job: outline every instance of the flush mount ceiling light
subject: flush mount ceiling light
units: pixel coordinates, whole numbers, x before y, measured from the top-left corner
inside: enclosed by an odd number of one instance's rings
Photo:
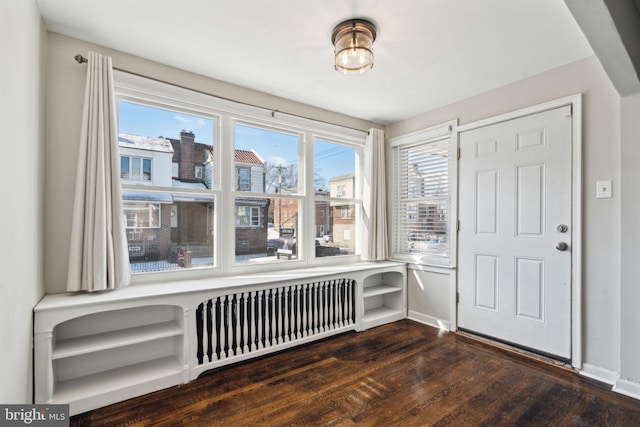
[[[376,28],[374,24],[366,20],[360,19],[351,19],[338,24],[334,29],[332,35],[332,44],[334,45],[335,61],[335,69],[344,74],[350,75],[363,73],[373,67],[374,56],[373,53],[373,43],[376,38]]]

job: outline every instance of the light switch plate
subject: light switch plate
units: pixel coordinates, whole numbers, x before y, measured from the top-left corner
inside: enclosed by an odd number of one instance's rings
[[[597,181],[596,185],[596,189],[597,193],[596,194],[596,198],[611,198],[612,196],[612,181],[610,180],[605,180],[603,181]]]

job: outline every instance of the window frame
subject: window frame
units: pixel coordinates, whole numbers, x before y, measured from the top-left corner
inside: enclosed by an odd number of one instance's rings
[[[260,214],[260,207],[256,206],[236,206],[236,216],[235,214],[236,221],[235,226],[239,228],[258,228],[262,226],[262,217]],[[248,224],[238,224],[238,208],[248,209],[248,215],[241,215],[248,218]],[[257,218],[257,223],[254,224],[254,218]],[[254,216],[254,211],[258,213]]]
[[[125,229],[128,230],[158,229],[161,228],[162,222],[161,205],[160,203],[146,202],[123,202],[123,212],[125,219]],[[130,226],[127,216],[127,210],[135,209],[131,207],[133,205],[147,205],[147,214],[148,226]],[[157,225],[152,225],[153,221],[153,207],[155,204],[157,211]]]
[[[120,164],[122,167],[122,161],[124,158],[128,159],[128,176],[123,178],[122,174],[122,170],[121,168],[120,175],[121,178],[130,182],[153,182],[153,157],[134,156],[129,154],[120,154]],[[134,160],[140,160],[140,166],[139,171],[140,173],[138,177],[133,177],[133,166]],[[144,167],[145,161],[149,161],[149,179],[144,178]]]
[[[237,176],[237,182],[235,188],[236,191],[251,191],[251,168],[243,166],[236,166]],[[243,186],[243,173],[246,173],[246,187]]]
[[[316,141],[327,143],[336,144],[355,149],[355,159],[354,172],[353,193],[352,197],[348,197],[347,184],[341,184],[337,186],[335,195],[331,197],[331,182],[326,182],[329,190],[326,194],[316,194],[314,190],[314,207],[319,202],[328,204],[329,219],[333,222],[333,228],[324,232],[330,234],[333,243],[340,240],[354,242],[353,246],[354,256],[360,257],[362,246],[361,246],[363,227],[362,223],[363,201],[362,193],[364,174],[364,155],[365,151],[364,147],[346,143],[342,141],[330,138],[322,137],[315,137],[312,141],[312,147]],[[351,220],[355,221],[352,234],[350,230],[348,230],[349,238],[335,237],[336,230],[343,230],[344,223],[340,224],[339,221],[348,221]],[[323,257],[319,257],[315,259],[334,258],[345,258],[352,255],[339,255],[341,256]],[[346,218],[342,216],[343,208],[346,204],[348,215]],[[340,215],[335,215],[333,211],[340,210]],[[311,150],[311,156],[315,155],[314,147]]]
[[[220,98],[192,89],[181,87],[120,71],[114,71],[114,86],[117,103],[125,101],[214,119],[214,139],[213,188],[204,192],[214,196],[213,230],[215,234],[213,251],[215,260],[213,267],[152,273],[136,273],[132,275],[132,283],[146,283],[220,276],[250,272],[273,271],[324,264],[349,264],[360,260],[359,248],[355,255],[315,259],[315,201],[313,183],[313,140],[318,139],[354,147],[360,150],[358,177],[362,180],[364,150],[366,131],[359,130],[248,105]],[[234,176],[234,124],[262,128],[273,131],[299,135],[298,191],[285,197],[297,201],[300,226],[297,244],[298,259],[289,261],[243,264],[235,263],[234,251],[226,249],[235,245],[235,197],[286,198],[282,195],[236,190],[232,180],[227,179]],[[358,209],[356,235],[359,235],[362,222]],[[123,190],[141,188],[122,183]],[[361,195],[361,182],[356,182],[356,194]],[[268,220],[266,216],[260,224],[265,228]],[[176,190],[169,188],[161,188],[166,192]],[[356,201],[361,204],[361,196]],[[343,202],[351,199],[339,199]]]
[[[391,186],[394,190],[393,197],[393,206],[399,206],[401,185],[396,155],[396,150],[403,148],[406,149],[439,142],[449,140],[447,165],[448,169],[448,204],[449,218],[446,227],[446,237],[448,244],[448,257],[426,254],[402,252],[398,247],[400,222],[398,208],[392,209],[390,227],[391,254],[392,259],[422,266],[443,267],[452,269],[456,267],[457,241],[457,189],[458,139],[457,120],[453,120],[438,125],[395,137],[391,138],[389,142],[390,154],[392,158],[390,172]],[[404,215],[409,215],[408,210]]]

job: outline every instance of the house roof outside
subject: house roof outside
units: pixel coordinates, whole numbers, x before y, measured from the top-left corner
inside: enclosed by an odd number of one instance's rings
[[[333,182],[342,181],[355,178],[355,174],[351,173],[352,174],[349,174],[337,176],[332,177],[329,181],[329,182]]]
[[[247,163],[251,164],[264,165],[264,162],[255,151],[242,150],[236,149],[234,154],[235,162],[242,163]]]
[[[180,144],[180,140],[161,137],[152,137],[123,133],[118,134],[119,147],[137,149],[149,151],[175,153],[172,143]],[[264,160],[260,157],[258,153],[253,150],[244,150],[236,149],[234,155],[235,162],[249,164],[264,165]],[[213,156],[213,148],[205,144],[194,142],[195,145],[200,145],[204,146],[204,150]],[[206,162],[207,158],[202,161]]]
[[[159,152],[172,153],[174,152],[171,142],[167,139],[160,137],[152,137],[121,133],[118,136],[118,145],[122,148],[128,148]]]
[[[161,203],[168,203],[170,204],[181,201],[188,201],[213,202],[213,196],[208,194],[197,195],[191,194],[186,195],[181,193],[171,193],[155,192],[128,190],[123,190],[123,200],[126,202],[138,202]],[[193,189],[206,190],[207,186],[203,183],[199,182],[187,182],[176,179],[172,179],[172,187],[178,190],[181,189]]]
[[[270,200],[268,198],[246,197],[236,197],[236,205],[238,206],[243,205],[266,206],[270,204]]]
[[[175,188],[193,189],[204,190],[208,190],[207,186],[203,183],[198,181],[199,182],[194,182],[183,180],[177,179],[173,178],[175,179],[172,179],[172,187]]]
[[[173,196],[167,193],[153,192],[149,192],[130,190],[123,190],[122,194],[124,202],[139,202],[162,203],[173,203]]]

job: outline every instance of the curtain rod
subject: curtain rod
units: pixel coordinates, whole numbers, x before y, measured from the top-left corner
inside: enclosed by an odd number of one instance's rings
[[[304,116],[271,109],[257,105],[231,99],[208,93],[195,89],[179,85],[169,82],[151,77],[146,76],[119,68],[113,66],[113,69],[130,74],[150,79],[162,83],[168,84],[210,96],[227,101],[236,103],[241,105],[253,107],[271,111],[272,118],[274,118],[276,113],[281,113],[295,117],[341,127],[356,131],[365,132],[369,136],[370,131],[341,125],[308,117]],[[74,59],[80,64],[88,63],[88,59],[81,54],[75,54]]]

